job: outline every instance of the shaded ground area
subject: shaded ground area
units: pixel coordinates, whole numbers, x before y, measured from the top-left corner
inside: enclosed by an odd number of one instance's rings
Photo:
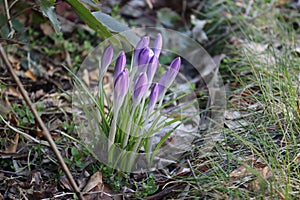
[[[300,196],[299,179],[299,141],[299,84],[299,31],[299,6],[289,1],[218,1],[141,1],[131,0],[121,1],[101,1],[100,9],[123,23],[133,27],[155,26],[173,29],[188,35],[204,46],[220,68],[227,94],[228,103],[221,140],[212,146],[209,153],[203,154],[203,132],[199,132],[199,138],[195,140],[192,150],[183,154],[181,162],[171,165],[164,170],[134,174],[124,173],[113,170],[96,160],[81,144],[75,131],[72,116],[71,101],[72,79],[63,66],[76,72],[86,55],[104,39],[83,23],[69,6],[62,1],[56,1],[55,8],[59,19],[62,24],[62,32],[56,35],[50,22],[44,17],[37,5],[29,1],[18,1],[10,10],[13,24],[16,31],[13,39],[6,39],[2,36],[1,40],[10,61],[46,125],[80,188],[86,195],[86,199],[191,199],[195,198],[204,199],[263,198],[276,199],[296,199]],[[15,83],[2,62],[0,68],[0,92],[1,98],[0,113],[3,118],[0,129],[0,199],[75,199],[75,195],[57,160],[22,97]],[[6,35],[10,32],[4,16],[2,6],[0,17],[1,35]],[[205,90],[199,97],[200,102],[208,100]],[[193,70],[185,72],[193,77]],[[169,63],[166,56],[162,62]],[[108,78],[114,69],[109,69]],[[200,88],[200,79],[195,85]],[[89,73],[89,79],[93,79],[93,75]]]

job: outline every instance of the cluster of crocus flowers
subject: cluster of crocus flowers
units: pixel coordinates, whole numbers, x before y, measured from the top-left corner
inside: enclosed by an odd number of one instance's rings
[[[128,143],[131,133],[137,133],[132,126],[132,122],[136,121],[141,122],[145,125],[149,122],[149,117],[154,111],[156,104],[160,101],[159,106],[161,103],[166,91],[171,85],[177,76],[181,63],[180,57],[175,58],[171,63],[168,69],[157,83],[152,83],[159,64],[159,57],[162,47],[162,38],[161,34],[158,34],[155,39],[154,44],[152,48],[149,47],[150,37],[143,37],[137,44],[134,50],[133,62],[130,67],[126,67],[126,56],[123,51],[117,56],[114,73],[114,80],[113,111],[113,116],[110,127],[109,135],[108,150],[110,149],[115,142],[115,138],[116,136],[118,119],[122,119],[122,106],[130,106],[127,111],[131,112],[126,116],[127,120],[125,131],[121,145],[125,149]],[[103,75],[106,71],[108,66],[111,62],[113,55],[113,50],[112,46],[108,46],[103,52],[100,67],[100,82],[102,82]],[[138,110],[138,114],[134,113]]]

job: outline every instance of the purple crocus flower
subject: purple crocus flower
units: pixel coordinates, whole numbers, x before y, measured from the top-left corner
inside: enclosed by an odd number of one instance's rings
[[[147,107],[148,112],[151,113],[154,108],[155,105],[158,99],[159,93],[159,84],[157,83],[156,82],[152,88],[150,95],[150,97]]]
[[[150,40],[151,39],[147,36],[145,37],[143,37],[137,44],[134,51],[134,56],[133,65],[134,67],[138,65],[138,61],[140,53],[142,50],[143,49],[147,47],[148,47]]]
[[[154,42],[153,49],[154,54],[158,59],[160,54],[161,53],[162,47],[162,37],[160,33],[158,33],[156,37]]]
[[[156,56],[152,56],[152,58],[151,58],[147,67],[147,74],[149,86],[152,83],[154,76],[158,66],[158,60]]]
[[[101,59],[101,66],[99,75],[100,79],[99,81],[102,81],[102,79],[106,71],[112,60],[113,54],[113,50],[112,45],[110,45],[106,47],[103,52]]]
[[[149,61],[154,54],[152,50],[148,48],[144,48],[140,53],[138,59],[138,66],[140,67],[144,67]]]
[[[114,71],[114,75],[115,81],[116,79],[120,73],[124,70],[126,63],[126,57],[124,51],[121,51],[121,52],[116,61],[115,69]]]
[[[147,91],[148,87],[148,81],[146,73],[141,73],[138,77],[134,85],[133,98],[133,106],[136,106],[140,101]]]
[[[121,105],[123,101],[124,96],[125,96],[128,91],[129,81],[129,75],[128,70],[126,67],[118,76],[115,81],[114,84],[114,102],[117,108],[119,108]]]
[[[109,151],[113,144],[115,140],[116,129],[117,125],[117,121],[120,108],[123,102],[125,96],[128,91],[129,81],[129,75],[128,70],[126,67],[117,77],[115,80],[114,85],[114,93],[113,108],[114,116],[112,121],[110,130],[109,134],[108,147],[108,151]]]
[[[163,75],[160,80],[159,83],[159,95],[161,95],[165,90],[165,89],[169,88],[171,84],[172,84],[176,77],[179,71],[180,65],[181,65],[181,61],[180,57],[177,57],[171,62],[170,67]]]

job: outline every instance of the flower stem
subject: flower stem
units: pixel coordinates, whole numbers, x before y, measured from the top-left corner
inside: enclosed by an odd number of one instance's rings
[[[115,106],[114,111],[114,117],[113,117],[111,126],[109,134],[108,147],[108,151],[109,151],[111,147],[114,143],[115,139],[116,131],[117,122],[119,109],[120,107],[115,105],[114,108]]]
[[[124,149],[127,145],[130,133],[132,120],[134,113],[136,109],[136,107],[135,105],[132,109],[131,115],[130,115],[128,123],[126,128],[125,135],[123,142],[123,147]]]

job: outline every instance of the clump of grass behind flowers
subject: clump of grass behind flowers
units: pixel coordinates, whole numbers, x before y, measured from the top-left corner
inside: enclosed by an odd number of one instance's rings
[[[160,110],[186,95],[184,94],[167,102],[163,102],[164,97],[178,74],[181,64],[181,58],[177,57],[171,63],[169,67],[160,78],[158,82],[152,83],[159,64],[158,60],[162,49],[162,37],[159,33],[155,39],[153,48],[149,48],[150,38],[146,36],[139,41],[134,50],[131,66],[126,65],[126,54],[122,51],[118,54],[114,65],[112,102],[108,97],[103,88],[103,78],[108,68],[113,62],[114,51],[112,45],[107,46],[104,50],[101,57],[99,65],[99,81],[98,94],[94,97],[77,77],[76,87],[84,91],[77,96],[81,107],[86,117],[83,127],[89,127],[87,131],[93,146],[101,144],[101,151],[108,153],[107,162],[116,163],[116,160],[126,160],[126,168],[129,169],[136,158],[136,153],[143,152],[147,154],[147,164],[151,163],[155,155],[175,129],[185,120],[182,116],[167,119],[162,117]],[[160,138],[160,141],[153,141],[153,135],[157,133],[165,127],[171,125],[172,128]],[[124,152],[134,152],[126,156]],[[173,109],[179,111],[182,107]],[[94,105],[92,108],[86,105]],[[88,98],[85,97],[88,93]]]

